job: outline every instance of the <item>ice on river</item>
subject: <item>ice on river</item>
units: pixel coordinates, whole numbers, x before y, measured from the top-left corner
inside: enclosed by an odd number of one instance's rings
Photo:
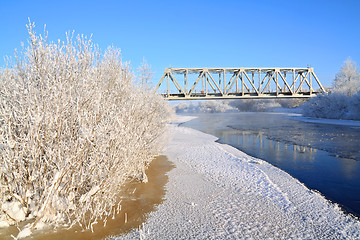
[[[169,180],[167,187],[166,201],[150,214],[148,221],[139,229],[119,238],[134,239],[228,239],[263,238],[286,239],[292,238],[299,239],[360,239],[360,222],[352,217],[341,212],[338,206],[328,201],[318,193],[310,190],[298,181],[285,172],[259,159],[254,158],[230,146],[216,143],[216,137],[188,128],[173,125],[169,128],[173,135],[172,141],[168,143],[164,153],[177,166],[169,174]]]

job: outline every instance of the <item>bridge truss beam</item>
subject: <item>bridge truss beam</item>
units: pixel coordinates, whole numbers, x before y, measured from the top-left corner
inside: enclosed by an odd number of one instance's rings
[[[162,94],[166,100],[192,100],[215,99],[235,99],[240,98],[244,99],[255,98],[307,98],[316,96],[316,94],[326,92],[316,75],[312,67],[306,68],[166,68],[164,74],[154,90],[158,92],[160,87],[165,81],[166,89]],[[182,79],[181,85],[179,79]]]

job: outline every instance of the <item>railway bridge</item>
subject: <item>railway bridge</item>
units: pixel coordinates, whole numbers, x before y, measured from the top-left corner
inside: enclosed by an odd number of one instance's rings
[[[166,68],[162,78],[154,89],[167,100],[199,100],[222,99],[255,99],[292,98],[308,98],[313,97],[317,94],[326,92],[311,66],[306,68]]]

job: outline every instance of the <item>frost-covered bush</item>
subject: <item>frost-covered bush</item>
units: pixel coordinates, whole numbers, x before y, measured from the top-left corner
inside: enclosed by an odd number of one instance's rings
[[[197,103],[191,102],[181,102],[175,106],[175,111],[178,113],[196,113],[200,112],[205,113],[211,113],[220,112],[235,111],[235,109],[229,105],[229,101],[223,100],[211,100],[207,101],[195,102]]]
[[[303,100],[296,99],[274,100],[266,99],[268,100],[254,99],[240,99],[236,100],[215,100],[200,102],[181,102],[175,106],[176,113],[196,113],[200,112],[204,113],[225,112],[233,111],[250,112],[259,112],[270,111],[275,108],[281,108],[279,107],[289,108],[293,108],[298,106]]]
[[[337,93],[332,93],[330,94],[322,94],[310,99],[301,106],[302,112],[304,116],[321,118],[345,119],[347,114],[349,111],[349,97],[343,94]]]
[[[155,154],[159,154],[161,137],[169,118],[169,108],[161,98],[147,90],[135,88],[133,76],[129,66],[121,61],[120,51],[114,48],[108,48],[103,56],[88,38],[79,35],[75,40],[68,36],[66,42],[48,43],[45,37],[35,34],[34,25],[29,23],[28,30],[30,35],[29,46],[18,54],[16,66],[2,70],[0,76],[0,179],[1,183],[0,194],[0,225],[12,224],[26,220],[32,220],[25,230],[37,228],[45,223],[74,225],[78,224],[84,228],[89,228],[100,219],[105,220],[120,210],[118,194],[124,181],[130,177],[146,180],[144,170]]]
[[[346,94],[337,93],[323,94],[311,99],[300,107],[304,116],[322,118],[339,119],[343,119],[360,120],[360,91],[356,94],[351,96],[344,95]]]
[[[241,99],[239,100],[235,100],[230,103],[230,107],[231,106],[237,109],[242,112],[260,112],[269,111],[270,109],[282,107],[281,106],[276,100],[269,100],[249,99]]]
[[[337,73],[333,83],[333,87],[329,94],[323,94],[311,99],[307,102],[303,104],[300,108],[304,116],[321,118],[340,119],[345,119],[360,120],[360,74],[356,65],[349,57],[344,63],[339,72]]]
[[[344,63],[339,72],[336,74],[333,85],[334,86],[333,91],[335,92],[344,94],[348,96],[351,96],[357,93],[360,89],[360,73],[358,72],[358,68],[355,62],[352,61],[350,57],[344,62]]]
[[[291,109],[296,108],[303,104],[303,103],[307,101],[307,99],[297,98],[299,99],[294,98],[296,99],[281,99],[276,101],[281,105],[282,108],[286,108]]]
[[[347,118],[350,119],[356,120],[360,120],[360,90],[358,93],[352,96],[349,102],[348,108],[349,110],[347,114]]]

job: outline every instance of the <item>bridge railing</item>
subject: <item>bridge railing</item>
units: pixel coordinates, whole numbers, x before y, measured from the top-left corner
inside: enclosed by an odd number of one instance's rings
[[[169,100],[223,99],[242,98],[307,98],[315,96],[316,94],[326,92],[324,88],[314,72],[313,68],[306,68],[166,68],[164,73],[161,79],[154,89]],[[164,91],[160,93],[160,86],[166,85]]]

